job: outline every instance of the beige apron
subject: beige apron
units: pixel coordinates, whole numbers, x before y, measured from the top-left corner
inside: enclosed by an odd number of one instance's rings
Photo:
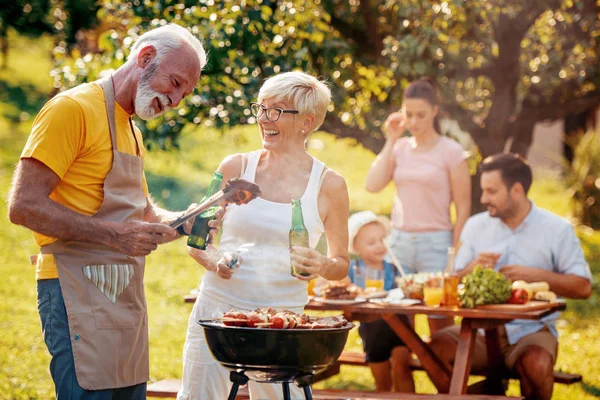
[[[145,257],[130,258],[109,247],[90,243],[57,241],[41,248],[41,252],[54,254],[67,313],[77,380],[80,386],[87,390],[96,390],[126,387],[149,381],[148,329],[143,282],[145,263]],[[142,219],[147,200],[142,185],[143,166],[141,157],[119,152],[117,146],[113,80],[109,78],[100,82],[104,91],[113,151],[113,164],[104,182],[104,198],[101,207],[93,217],[116,222]]]

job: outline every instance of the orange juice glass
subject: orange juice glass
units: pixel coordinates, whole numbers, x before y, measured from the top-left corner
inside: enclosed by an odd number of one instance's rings
[[[424,297],[424,301],[427,306],[433,307],[437,307],[441,304],[443,297],[444,291],[443,293],[443,288],[435,287],[424,287],[423,290]]]
[[[423,290],[424,301],[427,306],[434,307],[438,307],[442,302],[444,295],[443,280],[441,276],[432,275],[425,283]]]
[[[379,270],[370,268],[367,268],[367,271],[365,285],[366,288],[373,288],[377,291],[382,291],[384,286],[384,274],[383,270]]]
[[[367,279],[366,282],[366,288],[373,288],[377,290],[378,291],[383,291],[383,287],[384,285],[383,280],[369,279]]]

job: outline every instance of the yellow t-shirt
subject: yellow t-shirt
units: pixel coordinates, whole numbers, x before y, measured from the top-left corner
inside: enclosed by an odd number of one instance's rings
[[[97,83],[83,84],[56,96],[46,103],[35,119],[31,134],[20,158],[34,158],[47,166],[62,179],[50,195],[51,199],[81,214],[92,215],[98,211],[102,203],[104,195],[103,188],[105,178],[112,166],[112,145],[109,130],[103,90]],[[141,132],[130,121],[130,115],[115,102],[116,133],[119,152],[138,155],[136,140],[142,159],[145,154]],[[53,256],[38,254],[36,268],[37,280],[57,278],[58,274]],[[56,238],[33,232],[36,243],[41,246],[54,242]],[[145,176],[141,177],[146,196],[148,192]]]

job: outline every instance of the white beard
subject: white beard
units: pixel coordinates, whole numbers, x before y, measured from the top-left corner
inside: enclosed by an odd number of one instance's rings
[[[148,68],[147,72],[143,73],[139,80],[134,103],[136,116],[144,120],[149,120],[158,117],[168,110],[169,101],[166,95],[164,95],[153,90],[150,85],[150,81],[156,69]],[[157,113],[152,103],[156,97],[161,104],[163,110]]]

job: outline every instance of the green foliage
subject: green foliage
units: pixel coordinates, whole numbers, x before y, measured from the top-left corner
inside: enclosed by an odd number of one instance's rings
[[[209,54],[209,61],[197,91],[179,110],[172,110],[161,119],[144,124],[144,133],[162,147],[175,146],[184,124],[218,128],[253,122],[248,107],[265,78],[280,72],[298,69],[326,78],[332,84],[334,103],[322,129],[341,137],[353,137],[372,151],[378,151],[384,140],[379,127],[389,112],[400,107],[402,92],[409,81],[426,74],[436,78],[442,91],[445,110],[474,136],[483,156],[502,150],[509,135],[527,144],[534,121],[558,118],[577,106],[569,100],[578,99],[578,109],[592,107],[598,100],[588,100],[597,94],[600,74],[597,66],[600,25],[595,1],[548,0],[535,2],[495,1],[433,1],[426,5],[417,0],[389,1],[304,0],[293,2],[270,0],[180,2],[171,0],[105,1],[98,15],[111,29],[100,35],[99,44],[104,53],[84,56],[71,63],[59,46],[56,51],[55,84],[69,86],[95,78],[102,69],[115,68],[124,62],[133,40],[147,29],[172,21],[187,27],[202,39]]]
[[[0,36],[6,36],[8,32],[8,28],[13,28],[21,34],[32,37],[37,37],[44,33],[49,33],[52,29],[52,24],[48,15],[51,8],[51,4],[49,0],[0,0]]]
[[[572,200],[574,215],[581,223],[594,229],[600,229],[600,134],[593,130],[591,130],[582,135],[574,149],[574,158],[567,176],[567,182],[569,186],[569,192],[572,196]]]
[[[476,266],[472,272],[463,278],[464,289],[459,295],[461,307],[472,308],[479,305],[492,304],[498,304],[505,303],[510,297],[512,293],[512,284],[504,275],[492,269],[480,266]]]

